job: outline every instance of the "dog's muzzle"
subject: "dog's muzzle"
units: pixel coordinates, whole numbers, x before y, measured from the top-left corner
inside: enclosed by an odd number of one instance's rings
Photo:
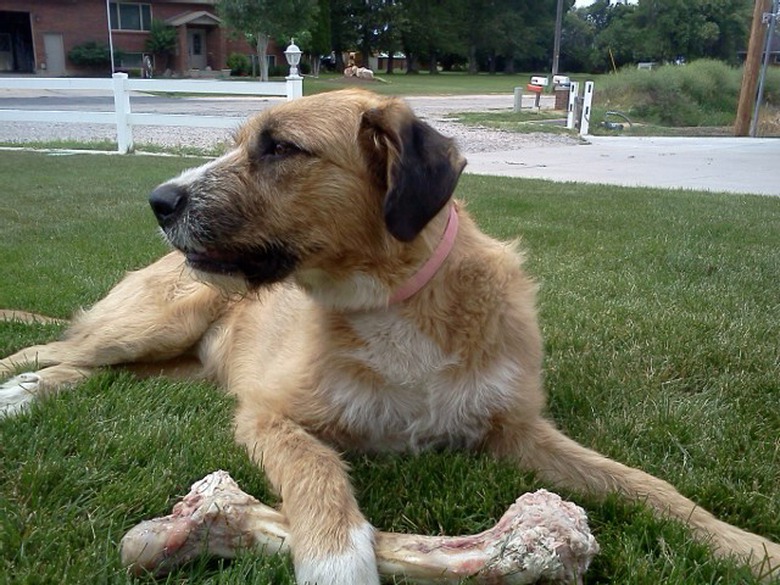
[[[161,228],[166,229],[176,222],[181,215],[187,204],[188,196],[186,190],[180,186],[168,183],[164,183],[153,190],[149,196],[149,202]]]
[[[168,242],[183,253],[189,266],[203,273],[237,276],[242,277],[251,288],[281,280],[289,275],[299,262],[299,255],[281,241],[261,241],[252,245],[235,243],[226,238],[217,238],[219,234],[207,225],[192,218],[192,209],[188,210],[190,199],[188,189],[169,181],[157,187],[149,194],[149,203]],[[221,229],[232,233],[237,232],[238,223],[231,229],[225,230],[223,220]]]

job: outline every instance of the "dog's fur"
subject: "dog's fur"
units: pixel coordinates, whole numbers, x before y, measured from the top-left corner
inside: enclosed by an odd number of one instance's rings
[[[20,375],[4,385],[6,403],[14,403],[13,392],[42,395],[77,381],[98,366],[125,364],[134,369],[209,377],[237,397],[235,434],[281,496],[290,527],[298,582],[365,585],[378,582],[370,527],[359,510],[338,450],[415,450],[438,446],[481,448],[535,470],[540,477],[555,484],[597,494],[618,491],[688,523],[698,537],[709,540],[720,555],[738,555],[758,572],[780,563],[779,545],[715,519],[663,481],[608,459],[568,439],[545,418],[541,376],[542,346],[534,305],[534,284],[521,270],[521,258],[512,248],[483,234],[451,195],[465,162],[450,141],[416,118],[401,100],[358,91],[345,91],[298,99],[254,116],[237,134],[235,147],[217,160],[186,172],[157,188],[149,198],[166,236],[176,250],[147,268],[128,275],[102,301],[78,317],[62,341],[28,348],[0,362],[0,374],[26,362],[37,364],[39,371]],[[407,300],[388,307],[388,298],[430,255],[443,233],[450,206],[455,206],[461,224],[452,251],[426,287]]]

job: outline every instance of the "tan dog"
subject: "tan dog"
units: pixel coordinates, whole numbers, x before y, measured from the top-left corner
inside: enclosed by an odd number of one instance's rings
[[[545,401],[541,383],[542,346],[534,306],[534,283],[521,271],[521,259],[511,248],[483,234],[451,195],[465,162],[451,142],[417,119],[401,100],[353,90],[298,99],[255,116],[239,131],[232,151],[161,185],[149,197],[167,239],[178,249],[144,270],[130,274],[100,302],[76,319],[63,341],[28,348],[0,362],[0,372],[31,362],[43,369],[11,378],[0,392],[7,413],[20,409],[28,397],[53,392],[104,365],[129,364],[134,368],[211,377],[237,397],[236,436],[281,495],[291,534],[296,576],[300,583],[369,585],[378,583],[371,528],[359,509],[337,450],[411,450],[442,446],[485,449],[531,469],[552,483],[600,495],[616,490],[686,522],[721,555],[736,554],[761,572],[780,563],[780,546],[715,519],[663,481],[610,460],[568,439],[542,415]]]

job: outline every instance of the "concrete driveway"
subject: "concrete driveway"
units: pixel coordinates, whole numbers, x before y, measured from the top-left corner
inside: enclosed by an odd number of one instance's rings
[[[588,136],[585,143],[574,145],[556,145],[492,152],[469,153],[467,171],[476,174],[538,178],[560,181],[573,181],[619,185],[707,190],[780,196],[780,139],[759,138],[633,137],[604,137]]]

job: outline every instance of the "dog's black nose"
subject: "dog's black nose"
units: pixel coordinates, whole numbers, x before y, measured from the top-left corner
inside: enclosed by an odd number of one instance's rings
[[[154,189],[149,196],[149,202],[160,226],[164,227],[174,222],[178,217],[186,205],[187,201],[187,195],[186,190],[178,186],[170,184],[163,184]]]

